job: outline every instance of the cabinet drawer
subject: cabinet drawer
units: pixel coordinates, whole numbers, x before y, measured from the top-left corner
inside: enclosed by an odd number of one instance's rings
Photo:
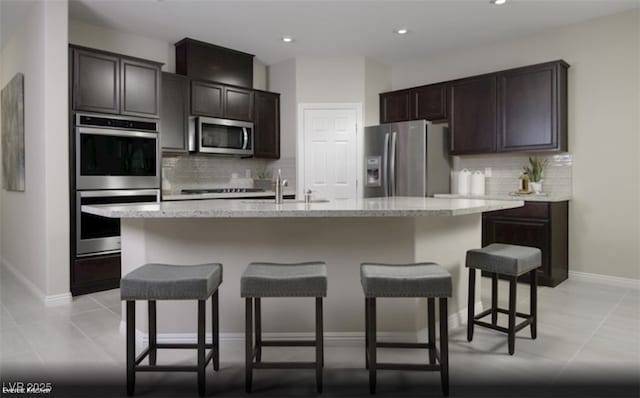
[[[543,219],[545,220],[550,218],[549,202],[526,202],[523,207],[484,213],[486,217],[499,217],[522,218]]]
[[[112,280],[119,280],[121,276],[121,258],[120,254],[95,257],[89,257],[79,258],[75,260],[73,270],[73,279],[74,285],[82,285],[102,282]]]

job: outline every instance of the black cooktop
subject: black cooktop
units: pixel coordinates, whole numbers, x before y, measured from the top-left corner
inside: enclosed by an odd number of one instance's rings
[[[265,189],[253,188],[212,188],[210,189],[204,188],[200,189],[185,189],[181,190],[181,193],[186,194],[196,194],[219,193],[246,193],[261,192],[265,192]]]

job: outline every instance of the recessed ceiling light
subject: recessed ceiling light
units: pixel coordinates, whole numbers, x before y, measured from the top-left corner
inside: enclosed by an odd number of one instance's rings
[[[490,0],[490,3],[496,5],[502,5],[506,3],[506,0]]]
[[[281,39],[282,41],[286,43],[290,43],[294,41],[294,38],[290,36],[283,36]]]
[[[399,28],[395,30],[394,29],[394,33],[398,34],[399,35],[404,35],[410,32],[408,28]]]

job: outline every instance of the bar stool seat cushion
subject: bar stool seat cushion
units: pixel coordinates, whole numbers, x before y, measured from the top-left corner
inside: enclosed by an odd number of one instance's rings
[[[466,267],[478,269],[492,273],[502,274],[515,276],[523,274],[541,266],[541,253],[540,249],[531,247],[498,243],[494,243],[482,248],[468,250],[466,256]]]
[[[241,278],[241,297],[326,297],[327,291],[327,271],[325,262],[283,263],[252,262],[246,269]]]
[[[127,274],[121,281],[121,300],[207,300],[217,289],[222,281],[222,264],[213,263],[212,264],[190,265],[146,264]]]
[[[360,270],[362,286],[366,297],[452,297],[452,279],[450,273],[443,267],[435,263],[394,264],[362,263]]]

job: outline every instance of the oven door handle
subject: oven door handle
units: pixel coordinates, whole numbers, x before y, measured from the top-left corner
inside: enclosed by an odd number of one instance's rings
[[[249,135],[246,127],[242,129],[243,133],[243,144],[242,149],[245,150],[246,150],[248,145],[249,139]]]
[[[105,135],[108,136],[133,137],[147,138],[158,139],[158,133],[135,131],[127,131],[108,129],[93,128],[83,127],[77,127],[79,135],[80,134]]]
[[[150,189],[148,190],[112,190],[90,191],[79,191],[78,194],[80,198],[99,197],[118,197],[143,196],[154,195],[159,199],[159,190],[155,189]]]

